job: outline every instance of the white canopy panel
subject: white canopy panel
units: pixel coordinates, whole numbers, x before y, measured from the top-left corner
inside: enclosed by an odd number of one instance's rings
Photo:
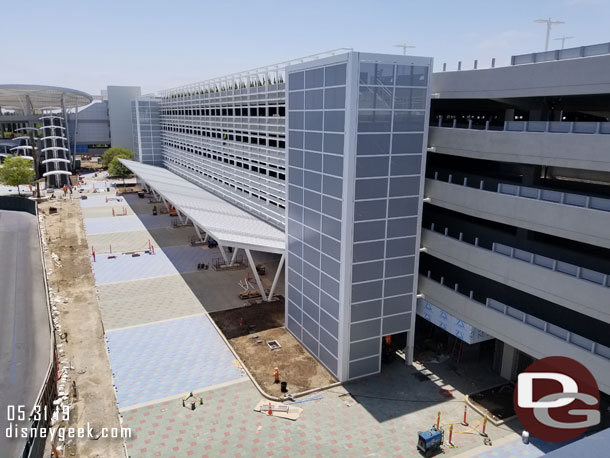
[[[23,84],[0,84],[0,106],[34,110],[40,110],[52,107],[56,109],[62,107],[62,100],[66,109],[89,105],[93,100],[92,96],[84,92],[72,89],[60,87]]]
[[[44,152],[49,151],[60,151],[58,150],[64,151],[68,151],[70,150],[64,147],[46,147],[48,148],[44,148],[40,151]]]
[[[58,158],[51,158],[42,161],[42,164],[50,163],[51,162],[55,162],[70,163],[70,160],[66,159]]]
[[[54,171],[50,171],[43,174],[43,177],[46,177],[52,175],[72,175],[70,171],[62,170],[52,170]]]
[[[284,253],[285,247],[285,233],[266,222],[194,184],[164,168],[139,163],[134,161],[118,159],[146,184],[153,189],[185,215],[195,224],[203,229],[221,245],[275,253]]]

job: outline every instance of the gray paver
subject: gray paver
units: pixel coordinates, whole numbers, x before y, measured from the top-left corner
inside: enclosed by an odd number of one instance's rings
[[[298,404],[304,411],[301,417],[294,422],[273,417],[251,411],[261,397],[250,383],[227,386],[202,393],[204,405],[193,412],[183,408],[178,399],[124,412],[124,426],[133,428],[133,438],[126,442],[131,457],[244,456],[316,456],[359,457],[371,455],[380,456],[420,456],[416,450],[417,432],[430,428],[440,409],[443,423],[460,420],[464,405],[459,396],[449,401],[440,395],[436,384],[429,381],[421,382],[411,375],[416,369],[405,367],[402,362],[397,361],[384,368],[384,373],[336,388],[318,393],[324,399]],[[445,448],[445,456],[458,455],[483,444],[483,439],[476,431],[466,434],[469,428],[456,425],[454,441],[458,448]],[[509,427],[497,428],[488,423],[487,433],[494,440],[512,433]]]
[[[99,303],[105,328],[107,330],[155,322],[204,312],[203,307],[179,274],[163,277],[103,285],[98,286]]]

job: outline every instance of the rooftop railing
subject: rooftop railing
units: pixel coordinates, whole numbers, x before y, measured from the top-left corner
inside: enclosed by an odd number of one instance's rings
[[[569,48],[565,49],[542,52],[511,56],[511,65],[516,65],[536,63],[562,60],[602,55],[610,53],[610,43],[602,43],[593,45]]]

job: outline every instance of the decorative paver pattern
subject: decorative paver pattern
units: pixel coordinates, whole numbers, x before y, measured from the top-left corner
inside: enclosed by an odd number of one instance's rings
[[[113,217],[113,209],[115,213],[114,217],[119,218],[127,216],[134,215],[134,212],[125,204],[114,204],[116,205],[111,205],[91,207],[85,207],[81,209],[82,216],[86,219],[95,218],[100,218]]]
[[[219,251],[215,250],[214,251],[205,249],[200,246],[174,246],[162,248],[163,253],[167,256],[174,266],[180,273],[193,272],[198,270],[197,265],[200,263],[210,263],[213,258],[220,257]]]
[[[86,199],[81,199],[80,204],[82,208],[95,207],[103,207],[124,206],[128,206],[127,201],[121,196],[110,196],[104,193],[105,194],[95,195],[88,194]]]
[[[98,285],[98,298],[104,324],[106,330],[133,326],[202,313],[204,309],[199,301],[181,277],[176,275],[103,285]]]
[[[322,399],[299,404],[305,411],[295,423],[251,411],[262,397],[250,382],[234,383],[245,379],[236,366],[232,354],[209,320],[199,299],[227,307],[239,305],[237,281],[245,276],[247,272],[190,271],[197,262],[209,262],[220,255],[218,250],[187,247],[189,228],[171,229],[168,215],[152,216],[146,200],[129,195],[124,198],[141,217],[89,218],[85,220],[89,245],[95,247],[98,261],[93,264],[114,378],[125,427],[132,428],[132,438],[126,441],[130,457],[230,457],[270,456],[303,457],[420,456],[416,450],[417,432],[430,428],[440,409],[443,423],[461,420],[463,413],[462,395],[457,390],[452,400],[439,394],[439,386],[448,386],[447,378],[462,392],[472,390],[476,377],[476,386],[488,385],[490,381],[472,375],[465,379],[448,370],[431,380],[413,377],[417,370],[398,361],[384,366],[382,374],[319,393]],[[477,418],[470,418],[470,427],[457,426],[454,438],[457,448],[445,448],[444,455],[454,456],[466,453],[482,445],[482,438],[476,429]],[[101,254],[112,244],[114,252],[146,249],[149,239],[155,246],[155,254],[132,258],[123,254],[111,260]],[[193,411],[182,407],[179,395],[192,390],[200,393],[204,404]],[[488,425],[488,432],[493,441],[512,432],[507,428],[501,429]],[[92,216],[109,208],[103,203],[82,208]],[[255,262],[275,261],[268,255],[255,253]],[[265,282],[271,280],[273,272],[269,269]],[[152,233],[161,241],[158,248]],[[139,222],[124,223],[135,218]]]
[[[152,277],[156,277],[176,274],[177,271],[169,259],[165,255],[162,250],[155,250],[155,254],[142,253],[138,256],[134,256],[127,254],[118,254],[114,255],[106,254],[102,255],[96,254],[96,261],[92,263],[96,285],[134,280]]]
[[[227,382],[243,376],[233,362],[234,357],[205,314],[131,328],[106,332],[111,364],[120,408]]]
[[[117,232],[121,232],[145,230],[144,226],[137,216],[126,216],[114,217],[111,216],[103,218],[87,218],[83,220],[86,235],[95,234]]]
[[[111,246],[114,253],[130,251],[141,251],[149,249],[149,243],[158,248],[154,240],[149,232],[145,230],[137,230],[139,231],[121,232],[116,232],[100,234],[87,234],[87,240],[90,248],[94,248],[96,253],[100,254],[105,253],[109,253]]]
[[[182,408],[179,399],[169,401],[124,412],[124,426],[133,428],[131,440],[126,441],[130,457],[201,457],[234,456],[249,457],[268,456],[291,457],[361,457],[365,456],[410,457],[422,456],[416,451],[417,431],[428,430],[435,420],[439,409],[447,419],[453,410],[463,410],[463,403],[456,401],[448,402],[439,395],[437,386],[431,382],[420,382],[409,374],[413,371],[396,362],[391,367],[403,376],[403,388],[400,395],[388,390],[382,399],[362,397],[358,394],[374,392],[387,381],[383,374],[346,386],[347,390],[340,387],[314,394],[323,399],[297,404],[305,410],[297,421],[284,420],[251,411],[261,397],[251,384],[245,383],[215,389],[201,393],[204,405],[192,411]],[[455,449],[445,448],[445,456],[457,455],[483,444],[483,438],[476,432],[472,434],[454,434]],[[489,428],[490,437],[494,440],[508,432]],[[438,402],[418,402],[418,398],[425,400],[438,398]],[[385,415],[386,420],[378,420]]]

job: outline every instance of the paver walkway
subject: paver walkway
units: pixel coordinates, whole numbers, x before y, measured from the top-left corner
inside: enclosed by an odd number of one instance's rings
[[[214,251],[185,245],[152,248],[145,241],[144,246],[124,247],[123,234],[132,234],[131,240],[146,241],[154,240],[148,229],[152,230],[169,227],[172,219],[167,215],[135,215],[130,208],[128,216],[107,216],[112,206],[128,206],[126,199],[102,191],[101,195],[92,195],[81,202],[84,212],[84,225],[89,244],[103,250],[106,244],[99,246],[99,237],[104,235],[109,251],[114,244],[113,253],[97,253],[92,265],[98,293],[98,298],[106,331],[106,338],[120,409],[218,385],[245,378],[235,362],[235,358],[210,321],[204,309],[179,273],[197,271],[197,264],[208,260]]]
[[[88,243],[100,253],[93,265],[119,405],[126,427],[131,427],[133,436],[126,443],[131,457],[179,457],[338,456],[420,456],[416,450],[417,432],[431,427],[440,409],[444,423],[461,420],[463,405],[459,391],[449,400],[439,393],[439,382],[416,377],[417,370],[398,361],[384,368],[382,374],[319,393],[319,399],[298,404],[305,412],[295,423],[252,411],[262,396],[236,366],[232,354],[210,322],[204,307],[199,301],[204,276],[213,272],[196,272],[197,262],[210,262],[220,252],[188,246],[185,229],[171,229],[169,215],[151,216],[148,202],[129,195],[119,205],[130,204],[129,216],[107,217],[108,204],[103,197],[81,201],[84,211]],[[483,444],[477,430],[458,426],[453,440],[459,447],[445,450],[445,455],[458,455]],[[180,395],[192,390],[201,395],[203,402],[195,411],[182,407]],[[164,241],[155,253],[132,257],[119,252],[147,249],[147,241],[156,239],[153,234]],[[508,427],[498,428],[487,425],[492,441],[513,433]],[[230,301],[227,292],[219,291],[205,297],[215,297],[215,307],[224,307]],[[113,245],[115,259],[108,259],[105,246]],[[477,380],[477,385],[491,383],[487,380]],[[474,388],[470,379],[466,388]],[[246,273],[236,272],[236,279]],[[224,294],[226,304],[218,299]]]
[[[233,362],[235,358],[205,315],[197,315],[188,317],[106,332],[111,363],[120,406],[124,407],[180,394],[231,381],[242,376]]]

